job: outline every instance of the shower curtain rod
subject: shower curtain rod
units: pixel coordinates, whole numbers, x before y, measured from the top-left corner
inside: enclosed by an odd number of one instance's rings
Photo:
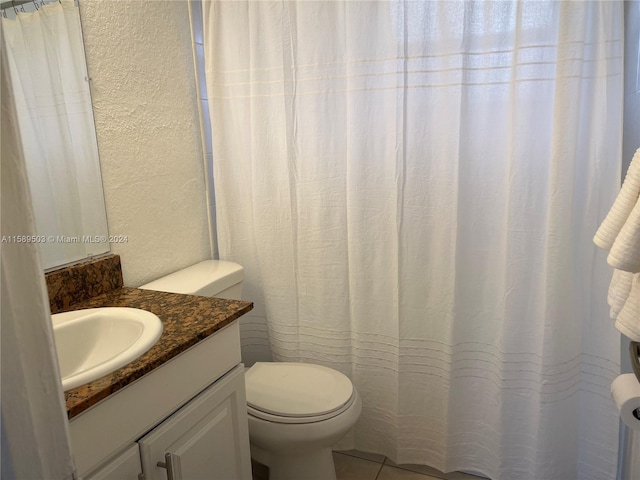
[[[15,0],[13,1],[8,1],[0,3],[0,10],[3,10],[21,6],[22,5],[32,3],[41,6],[47,3],[52,3],[51,1],[37,0]]]

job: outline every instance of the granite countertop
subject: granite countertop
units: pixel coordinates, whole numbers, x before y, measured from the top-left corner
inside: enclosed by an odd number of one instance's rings
[[[137,308],[149,311],[157,315],[163,323],[163,333],[157,343],[148,351],[140,357],[126,366],[99,379],[66,392],[65,396],[68,418],[71,419],[97,403],[148,373],[230,323],[253,308],[252,302],[203,297],[123,287],[111,292],[94,297],[65,309],[67,311],[100,307],[126,307]]]

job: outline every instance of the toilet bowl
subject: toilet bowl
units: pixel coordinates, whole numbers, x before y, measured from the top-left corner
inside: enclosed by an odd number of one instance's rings
[[[258,362],[246,372],[245,379],[247,394],[248,416],[252,458],[270,468],[269,480],[336,480],[331,447],[354,426],[361,412],[362,406],[360,397],[348,378],[335,370],[319,365],[299,363]]]
[[[252,458],[270,468],[269,480],[336,480],[331,446],[343,437],[355,424],[362,410],[361,400],[350,380],[342,373],[324,366],[300,363],[270,362],[258,362],[245,372],[249,433]],[[144,289],[231,299],[241,299],[242,267],[232,262],[208,260],[171,274],[140,287]]]

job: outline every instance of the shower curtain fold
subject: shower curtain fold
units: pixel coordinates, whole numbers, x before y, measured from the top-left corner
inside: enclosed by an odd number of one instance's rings
[[[622,2],[203,2],[203,6],[205,62],[212,125],[220,256],[245,266],[248,299],[254,301],[261,318],[249,318],[245,328],[266,323],[273,360],[321,363],[350,375],[363,400],[363,414],[346,446],[384,454],[399,463],[427,464],[443,471],[478,471],[495,480],[614,479],[617,459],[618,418],[608,388],[619,371],[619,338],[608,319],[606,299],[609,271],[590,240],[615,196],[619,181],[622,86]]]

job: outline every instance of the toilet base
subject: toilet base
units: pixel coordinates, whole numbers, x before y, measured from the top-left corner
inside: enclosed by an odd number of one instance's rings
[[[251,456],[257,461],[269,467],[269,480],[336,480],[335,465],[334,467],[333,456],[331,448],[316,449],[310,452],[303,452],[295,454],[290,453],[280,456],[267,452],[251,443]]]

